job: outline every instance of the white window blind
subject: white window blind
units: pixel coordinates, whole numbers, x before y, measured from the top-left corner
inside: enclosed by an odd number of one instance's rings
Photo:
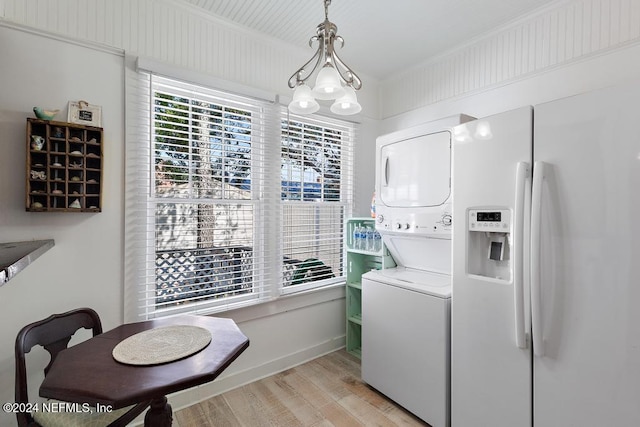
[[[152,158],[155,172],[152,196],[149,203],[155,207],[155,310],[163,310],[206,302],[215,305],[223,300],[225,304],[261,297],[264,291],[264,252],[260,247],[260,225],[256,221],[256,216],[260,211],[260,179],[254,169],[259,169],[260,147],[265,137],[261,134],[265,116],[257,103],[202,88],[194,88],[161,78],[154,78],[152,88]]]
[[[353,142],[355,138],[353,126],[347,123],[316,117],[289,115],[284,109],[282,123],[281,168],[282,194],[282,235],[284,262],[283,267],[285,277],[291,277],[284,284],[284,293],[338,282],[343,275],[343,244],[344,220],[350,216],[353,196]]]
[[[343,281],[343,223],[351,213],[354,126],[331,120],[289,117],[285,110],[268,103],[145,73],[129,71],[127,82],[127,166],[125,248],[125,308],[128,320],[149,318],[181,312],[210,313],[265,301],[282,294]]]

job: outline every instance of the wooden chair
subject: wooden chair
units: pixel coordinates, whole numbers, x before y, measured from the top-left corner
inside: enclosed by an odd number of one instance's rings
[[[15,402],[19,404],[28,404],[27,376],[26,371],[25,354],[30,352],[35,345],[40,345],[51,354],[51,361],[44,369],[45,377],[59,352],[67,348],[69,341],[76,331],[82,328],[91,329],[94,336],[102,333],[102,326],[98,314],[90,308],[80,308],[65,313],[52,315],[45,319],[26,325],[17,335],[15,346],[15,364],[16,368],[15,383]],[[16,413],[19,427],[46,427],[50,425],[61,426],[100,426],[117,427],[126,426],[149,406],[150,401],[109,412],[48,412],[38,411],[33,413],[25,412]]]

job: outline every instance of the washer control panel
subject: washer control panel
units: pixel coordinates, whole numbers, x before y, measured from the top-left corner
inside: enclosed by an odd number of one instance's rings
[[[444,205],[439,209],[420,210],[402,209],[394,209],[384,208],[377,210],[376,227],[378,231],[402,234],[413,234],[438,237],[444,237],[451,234],[452,224],[452,214],[450,205]]]

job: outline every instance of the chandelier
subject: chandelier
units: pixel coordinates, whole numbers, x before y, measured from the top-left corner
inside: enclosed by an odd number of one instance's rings
[[[318,43],[317,50],[312,58],[293,74],[288,81],[288,85],[291,89],[295,89],[292,100],[288,107],[291,112],[298,114],[310,114],[318,110],[320,106],[316,99],[321,100],[335,100],[330,109],[333,113],[343,115],[355,114],[361,111],[361,107],[357,100],[355,90],[359,90],[362,85],[360,78],[339,58],[334,49],[334,45],[336,41],[340,43],[340,47],[344,47],[344,41],[342,37],[337,35],[337,26],[328,20],[328,10],[331,0],[324,0],[325,20],[317,26],[316,35],[310,38],[309,44],[312,48],[314,41]],[[319,69],[313,89],[305,82]],[[306,68],[315,63],[310,71]]]

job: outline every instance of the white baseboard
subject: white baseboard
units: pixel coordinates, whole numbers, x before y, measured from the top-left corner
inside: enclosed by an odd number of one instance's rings
[[[248,369],[230,374],[219,378],[210,383],[170,395],[168,398],[174,412],[205,400],[224,392],[283,371],[345,347],[345,336],[343,335],[319,344],[279,358],[269,361],[261,365],[252,367]]]

